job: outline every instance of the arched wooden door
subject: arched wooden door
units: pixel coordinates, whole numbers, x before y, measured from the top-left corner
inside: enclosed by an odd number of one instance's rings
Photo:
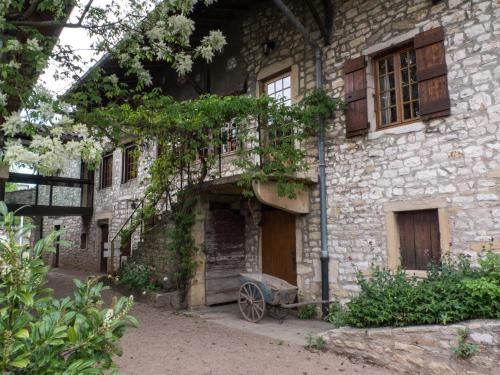
[[[295,215],[280,210],[270,209],[262,210],[262,272],[285,280],[291,284],[297,285],[296,252]]]

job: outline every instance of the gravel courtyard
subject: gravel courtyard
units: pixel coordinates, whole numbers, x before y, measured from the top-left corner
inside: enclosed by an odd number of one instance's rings
[[[154,308],[137,302],[132,312],[139,320],[140,324],[139,328],[129,330],[122,340],[123,356],[117,359],[122,374],[159,375],[272,375],[361,374],[365,375],[394,374],[388,370],[369,366],[361,363],[355,365],[345,358],[328,353],[312,353],[306,350],[302,346],[221,325],[196,316],[175,313]],[[73,289],[72,279],[86,277],[82,272],[55,270],[49,275],[49,287],[53,288],[58,297],[71,294]],[[106,299],[110,298],[111,292],[107,292]]]

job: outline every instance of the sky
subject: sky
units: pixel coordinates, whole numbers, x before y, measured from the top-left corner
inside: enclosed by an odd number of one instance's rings
[[[83,69],[83,73],[87,71],[102,56],[96,56],[94,51],[89,50],[93,41],[89,36],[85,30],[77,28],[64,28],[61,33],[58,44],[71,46],[82,59],[82,63],[80,65]],[[72,84],[74,80],[68,79],[61,79],[55,80],[53,77],[54,73],[59,69],[58,63],[51,59],[47,68],[40,77],[39,82],[40,83],[55,94],[63,94]],[[70,21],[75,23],[82,11],[79,7],[75,7],[70,16]],[[111,2],[111,0],[94,0],[93,5],[101,6]]]

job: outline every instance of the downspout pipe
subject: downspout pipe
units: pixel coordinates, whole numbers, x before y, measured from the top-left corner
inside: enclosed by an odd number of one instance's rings
[[[322,301],[329,301],[329,259],[328,242],[327,221],[326,192],[325,134],[325,124],[321,121],[318,137],[319,180],[320,188],[320,217],[321,239],[321,254],[320,258],[321,262]],[[315,73],[316,89],[323,89],[322,52],[320,45],[313,39],[308,31],[299,20],[282,0],[273,0],[274,4],[279,8],[288,19],[291,24],[302,34],[307,44],[315,50]],[[323,315],[328,314],[329,304],[325,302],[322,306]]]

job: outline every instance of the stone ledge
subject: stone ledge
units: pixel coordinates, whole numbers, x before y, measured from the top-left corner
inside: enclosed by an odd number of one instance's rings
[[[361,358],[371,363],[399,371],[404,373],[438,375],[492,375],[497,371],[500,360],[500,320],[474,320],[446,326],[433,325],[396,328],[375,328],[367,329],[345,328],[331,330],[320,335],[327,340],[327,348],[332,352],[350,357]],[[473,343],[479,346],[479,351],[469,359],[460,359],[451,352],[451,347],[457,346],[457,332],[459,328],[468,328],[470,332],[467,342]]]

